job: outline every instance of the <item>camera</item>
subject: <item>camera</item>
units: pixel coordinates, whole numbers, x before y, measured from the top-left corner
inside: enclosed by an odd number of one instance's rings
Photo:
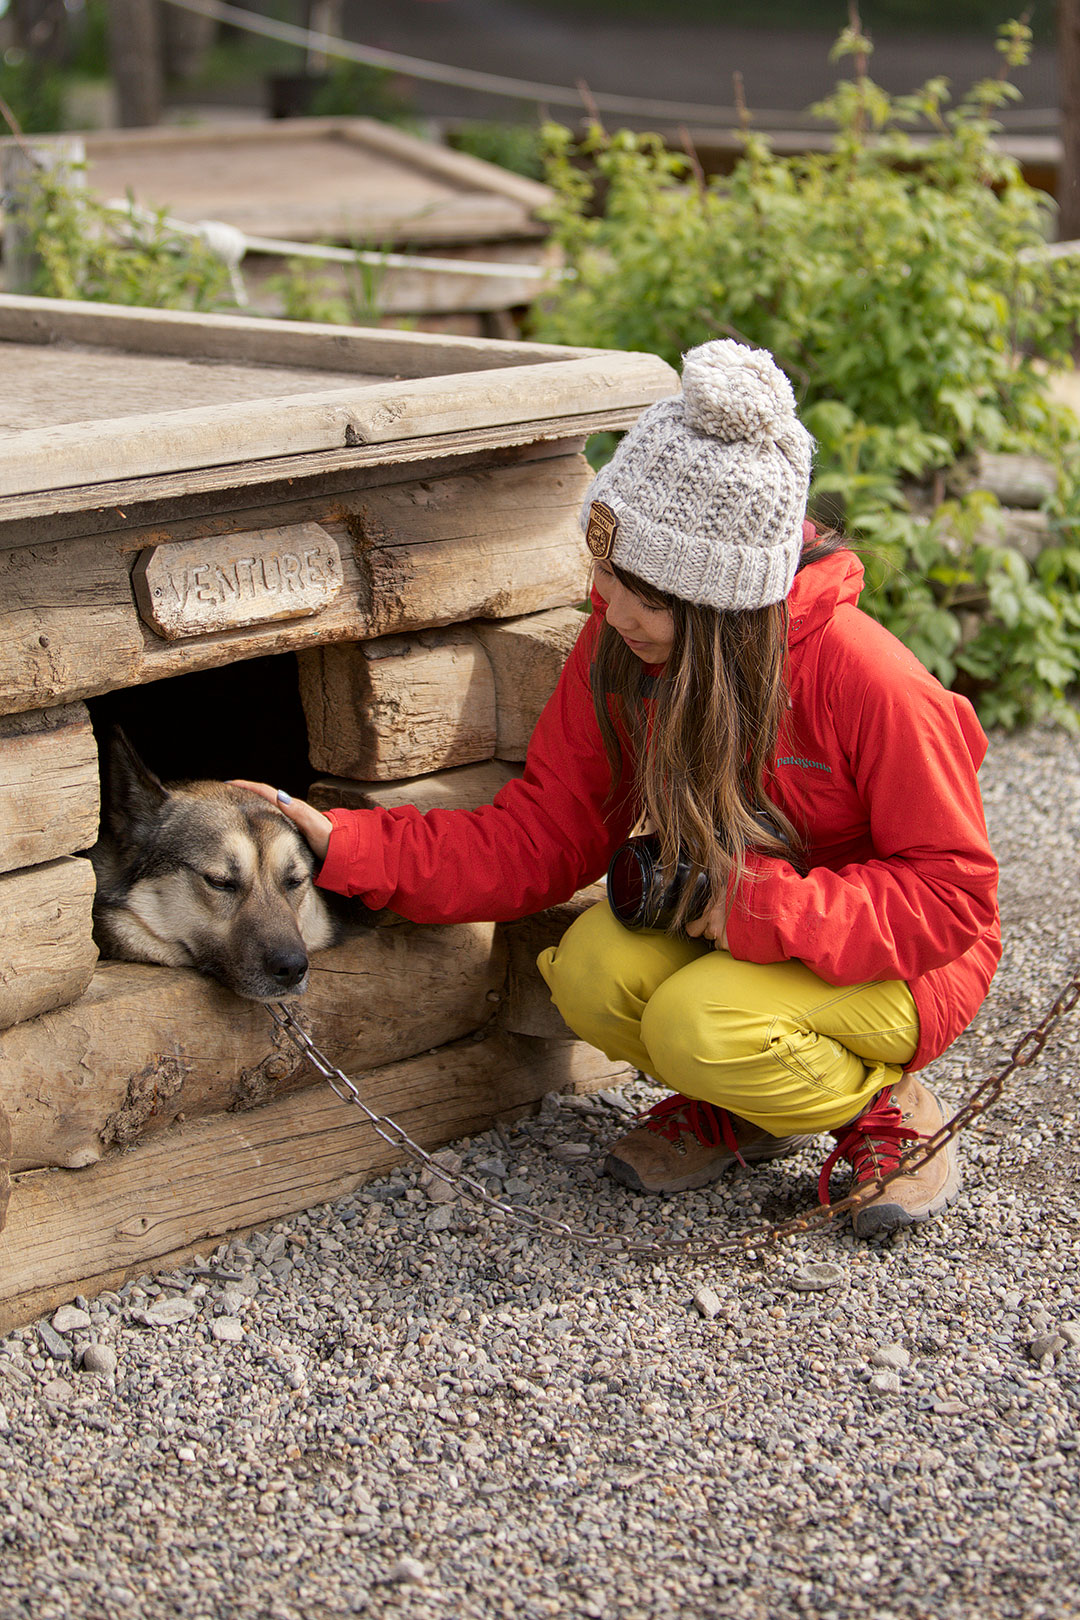
[[[658,834],[652,833],[632,838],[620,846],[612,856],[607,875],[608,900],[614,915],[629,929],[667,929],[673,921],[677,907],[691,874],[691,863],[681,853],[672,877],[667,882],[660,860],[661,841]],[[708,897],[708,882],[705,873],[699,870],[694,877],[690,916],[700,915]]]
[[[616,849],[610,861],[607,876],[607,890],[610,907],[617,919],[628,928],[666,930],[671,926],[686,884],[692,882],[691,901],[687,915],[692,918],[702,915],[709,896],[708,878],[700,869],[695,870],[682,850],[670,880],[666,882],[660,858],[661,841],[656,832],[633,837]],[[763,832],[790,848],[789,841],[765,812],[756,811],[755,818]]]

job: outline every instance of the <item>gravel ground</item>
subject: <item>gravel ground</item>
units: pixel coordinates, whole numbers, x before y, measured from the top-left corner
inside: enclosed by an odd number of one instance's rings
[[[459,1203],[436,1203],[406,1171],[223,1248],[183,1271],[149,1276],[0,1340],[0,1616],[303,1620],[327,1616],[699,1617],[1048,1617],[1080,1615],[1080,1315],[1075,1072],[1080,1051],[1078,1013],[966,1142],[967,1190],[947,1219],[872,1248],[830,1231],[749,1261],[659,1265],[571,1250]],[[1080,963],[1080,750],[1060,732],[994,738],[983,785],[1003,872],[1008,942],[1004,963],[978,1025],[935,1067],[933,1083],[954,1103],[993,1067]],[[811,1204],[820,1150],[655,1206],[598,1179],[601,1154],[645,1089],[593,1099],[549,1099],[539,1117],[456,1147],[492,1187],[580,1224],[725,1230]],[[827,1266],[831,1286],[807,1293],[794,1286],[808,1266]]]

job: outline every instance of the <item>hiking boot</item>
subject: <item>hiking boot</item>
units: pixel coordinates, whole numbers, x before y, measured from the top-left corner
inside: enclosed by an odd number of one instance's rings
[[[823,1167],[819,1183],[819,1201],[829,1203],[829,1176],[838,1159],[845,1158],[854,1168],[852,1191],[896,1169],[906,1146],[933,1135],[945,1121],[938,1099],[914,1076],[905,1074],[894,1086],[881,1091],[859,1117],[835,1133],[839,1141]],[[852,1213],[853,1229],[861,1239],[879,1236],[909,1225],[925,1222],[955,1201],[961,1184],[953,1140],[926,1162],[904,1174]]]
[[[742,1165],[792,1155],[812,1139],[808,1136],[774,1137],[758,1126],[713,1105],[674,1094],[639,1116],[643,1123],[615,1144],[604,1163],[605,1173],[637,1192],[667,1194],[693,1189],[712,1182],[737,1163]]]

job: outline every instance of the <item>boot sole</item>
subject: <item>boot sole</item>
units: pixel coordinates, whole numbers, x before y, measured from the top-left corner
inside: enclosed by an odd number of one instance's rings
[[[899,1204],[873,1204],[853,1215],[852,1224],[855,1235],[861,1239],[872,1239],[882,1237],[909,1226],[922,1224],[942,1213],[957,1200],[961,1189],[961,1177],[954,1145],[951,1141],[944,1150],[948,1165],[948,1174],[944,1184],[932,1201],[922,1211],[913,1211]]]
[[[638,1193],[665,1196],[699,1188],[717,1181],[738,1163],[734,1156],[729,1156],[719,1165],[658,1185],[650,1185],[644,1182],[633,1166],[613,1155],[607,1155],[603,1168],[605,1173],[621,1184]],[[793,1155],[815,1139],[807,1135],[775,1140],[775,1145],[764,1144],[743,1151],[743,1158],[748,1165],[769,1161]]]

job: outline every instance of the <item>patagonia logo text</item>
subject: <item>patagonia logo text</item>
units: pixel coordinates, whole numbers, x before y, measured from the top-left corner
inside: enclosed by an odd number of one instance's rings
[[[790,755],[778,757],[775,763],[779,766],[792,765],[807,769],[817,770],[827,774],[832,774],[831,766],[823,762],[800,756]]]

